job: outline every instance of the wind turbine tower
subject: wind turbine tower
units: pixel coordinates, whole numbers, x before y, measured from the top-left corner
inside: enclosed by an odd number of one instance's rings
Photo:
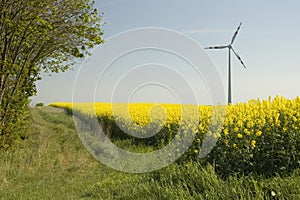
[[[228,104],[231,104],[232,102],[231,79],[231,51],[232,51],[241,63],[245,69],[246,67],[244,63],[241,58],[233,48],[233,46],[232,46],[239,32],[240,28],[242,24],[243,23],[240,23],[232,38],[232,39],[229,45],[219,46],[206,47],[205,49],[223,49],[228,48],[229,57],[228,58]]]

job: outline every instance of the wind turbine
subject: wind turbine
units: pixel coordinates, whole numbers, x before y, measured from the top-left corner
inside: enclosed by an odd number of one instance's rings
[[[207,47],[204,49],[223,49],[228,48],[229,52],[228,71],[228,104],[230,104],[232,103],[231,88],[231,51],[232,51],[241,63],[245,69],[246,67],[244,63],[241,58],[233,48],[233,46],[232,46],[237,36],[239,31],[242,24],[241,22],[238,27],[233,36],[230,44],[225,46],[219,46]]]

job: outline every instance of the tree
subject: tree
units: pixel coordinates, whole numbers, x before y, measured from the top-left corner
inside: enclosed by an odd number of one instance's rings
[[[29,102],[28,98],[36,93],[35,82],[40,79],[40,74],[43,70],[47,73],[56,73],[65,71],[77,61],[90,54],[90,51],[94,46],[103,43],[102,36],[101,23],[102,17],[94,7],[94,3],[89,0],[0,0],[0,103],[0,149],[4,149],[8,147],[13,140],[17,137],[18,133],[24,127],[24,122],[27,117],[27,109]]]

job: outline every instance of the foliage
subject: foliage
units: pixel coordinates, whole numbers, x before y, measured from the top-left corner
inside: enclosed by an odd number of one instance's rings
[[[184,133],[191,130],[196,138],[190,148],[180,160],[197,160],[203,164],[210,163],[215,166],[217,172],[224,176],[232,174],[248,174],[252,173],[270,176],[277,174],[288,175],[295,169],[300,167],[300,135],[299,131],[300,127],[300,97],[292,100],[277,96],[272,100],[252,100],[247,103],[226,106],[226,118],[221,123],[218,118],[212,118],[212,111],[213,107],[207,106],[199,106],[199,116],[198,114],[199,123],[195,131],[188,120],[182,120],[183,117],[181,112],[183,109],[190,110],[189,118],[194,118],[194,112],[195,106],[189,105],[161,104],[160,109],[154,109],[156,104],[130,104],[86,103],[53,103],[52,105],[64,108],[81,113],[76,115],[85,120],[86,124],[90,122],[89,118],[96,114],[103,128],[109,128],[104,130],[113,139],[126,139],[130,138],[136,143],[140,143],[158,148],[168,143],[172,139],[178,137],[185,137]],[[217,143],[208,156],[200,159],[198,155],[203,149],[200,148],[206,135],[218,139]],[[146,133],[149,129],[158,133],[151,138],[141,139],[137,139],[123,133],[137,132],[142,135]],[[221,128],[211,129],[211,127],[217,126],[218,123],[222,124]],[[163,126],[159,130],[158,127],[153,121]]]
[[[36,103],[35,107],[40,107],[44,106],[44,103],[40,102],[41,103]]]
[[[210,161],[216,165],[216,170],[226,174],[239,173],[243,173],[247,174],[252,173],[262,174],[271,176],[277,173],[284,175],[291,173],[295,169],[300,167],[300,134],[299,130],[300,126],[300,97],[293,100],[286,99],[278,96],[271,101],[267,101],[253,100],[243,104],[239,104],[227,107],[227,114],[223,130],[220,138],[216,147],[209,157]]]
[[[35,81],[39,80],[41,71],[49,73],[64,71],[76,62],[76,59],[81,58],[89,54],[89,50],[98,44],[103,42],[101,38],[102,33],[100,26],[101,16],[98,15],[98,11],[92,7],[94,3],[89,0],[59,1],[61,0],[30,0],[8,1],[4,0],[0,2],[0,149],[5,149],[11,142],[10,138],[20,130],[24,128],[19,124],[12,123],[12,119],[22,121],[26,116],[24,115],[28,102],[28,98],[36,93]]]
[[[0,151],[2,150],[6,150],[11,147],[14,142],[16,142],[20,141],[24,139],[27,128],[28,123],[29,125],[30,119],[28,114],[29,112],[27,106],[29,104],[29,100],[27,99],[21,99],[18,101],[14,101],[12,106],[6,119],[5,123],[5,127],[2,128],[2,131],[0,135]]]

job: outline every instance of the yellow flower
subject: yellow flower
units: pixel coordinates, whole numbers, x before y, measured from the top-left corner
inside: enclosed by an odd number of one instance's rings
[[[285,127],[283,127],[282,131],[285,133],[287,130],[287,128]]]
[[[225,131],[223,131],[226,136],[227,134],[228,136],[229,132],[227,128],[225,129],[223,130]]]
[[[238,132],[239,128],[237,127],[236,126],[233,130],[233,132]]]
[[[238,135],[237,133],[237,137],[240,139],[243,138],[243,135],[239,133]]]
[[[279,119],[275,119],[275,124],[276,126],[280,126],[280,120]]]
[[[257,131],[255,135],[258,137],[262,135],[262,131]]]
[[[194,151],[195,154],[198,154],[198,150],[196,148]]]
[[[201,131],[205,131],[205,127],[204,124],[201,123],[199,126],[199,130]]]
[[[221,137],[220,133],[214,133],[213,136],[215,139],[219,139],[217,138]]]
[[[244,132],[246,135],[250,135],[252,133],[246,128],[245,127]]]
[[[237,144],[234,143],[233,146],[235,149],[237,146]]]
[[[242,120],[238,120],[237,122],[237,126],[242,127],[243,125],[243,121]]]
[[[251,146],[254,147],[256,146],[256,141],[254,140],[251,141]]]
[[[251,121],[247,123],[247,127],[250,128],[252,128],[254,126],[254,122],[252,121]]]

